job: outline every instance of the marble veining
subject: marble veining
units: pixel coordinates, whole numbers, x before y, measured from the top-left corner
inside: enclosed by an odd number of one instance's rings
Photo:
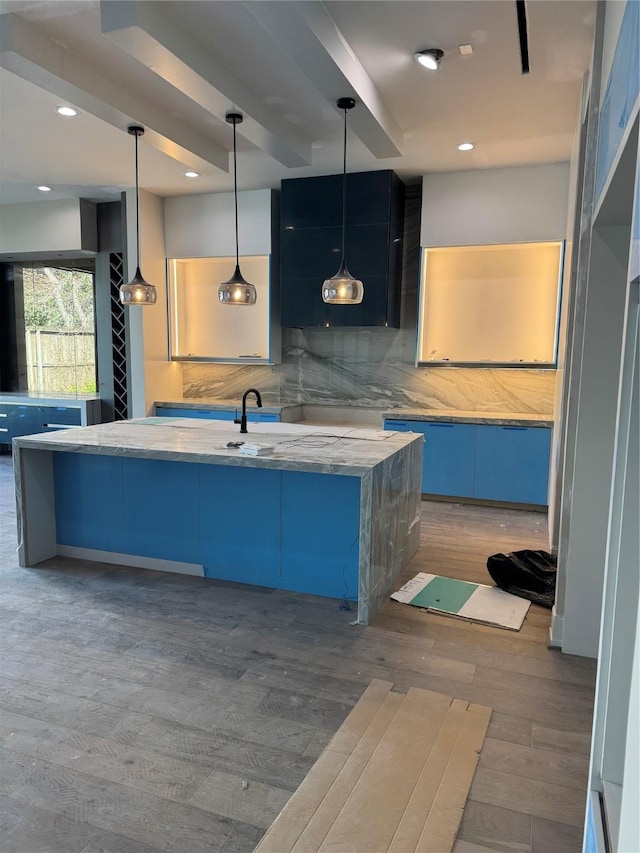
[[[439,409],[481,412],[507,412],[551,415],[553,411],[555,384],[555,370],[433,367],[415,368],[414,363],[415,332],[381,329],[338,330],[334,329],[303,330],[289,329],[283,331],[284,347],[282,364],[275,366],[189,365],[184,372],[184,397],[228,398],[241,395],[245,388],[254,385],[260,389],[266,403],[284,402],[316,405],[333,404],[386,409],[395,408]]]
[[[144,418],[137,421],[123,421],[29,436],[14,439],[14,444],[20,448],[55,450],[113,456],[126,456],[239,466],[245,466],[361,476],[401,449],[423,438],[414,434],[380,432],[381,440],[369,440],[352,436],[359,430],[292,424],[252,423],[248,435],[241,437],[237,427],[221,421],[177,418],[174,423],[167,423],[166,417],[158,424],[145,423]],[[261,443],[273,445],[274,451],[267,456],[250,457],[241,455],[236,448],[227,448],[227,442],[241,440],[250,441],[252,436]]]
[[[455,423],[467,423],[501,425],[516,425],[536,427],[553,427],[553,416],[539,416],[527,413],[503,412],[487,413],[459,410],[421,410],[397,408],[383,413],[383,418],[419,421],[433,421]]]

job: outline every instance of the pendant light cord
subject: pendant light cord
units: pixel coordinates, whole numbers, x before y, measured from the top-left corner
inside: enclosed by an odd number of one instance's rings
[[[345,107],[344,112],[344,126],[343,149],[343,205],[342,248],[342,252],[341,267],[345,262],[345,245],[346,223],[346,199],[347,195],[346,188],[346,162],[347,140],[347,110]]]
[[[135,138],[135,171],[136,193],[136,226],[137,248],[137,271],[140,272],[140,239],[139,216],[139,176],[138,153],[138,142],[139,134],[136,130],[134,134]]]
[[[235,230],[236,252],[236,268],[239,269],[239,260],[238,217],[237,179],[237,160],[236,137],[236,122],[234,119],[233,124],[233,137],[234,159],[234,190],[235,212]]]

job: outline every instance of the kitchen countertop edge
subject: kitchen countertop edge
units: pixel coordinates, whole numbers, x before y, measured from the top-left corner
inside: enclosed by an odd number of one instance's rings
[[[414,421],[483,424],[510,426],[535,427],[553,427],[553,415],[529,413],[485,412],[450,410],[432,410],[399,408],[384,412],[382,417],[386,420],[410,420]]]

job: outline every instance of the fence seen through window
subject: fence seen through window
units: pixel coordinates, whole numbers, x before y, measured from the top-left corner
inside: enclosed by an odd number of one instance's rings
[[[29,393],[82,395],[96,393],[95,319],[94,312],[94,273],[82,269],[39,266],[33,264],[22,267],[24,306],[25,344]]]

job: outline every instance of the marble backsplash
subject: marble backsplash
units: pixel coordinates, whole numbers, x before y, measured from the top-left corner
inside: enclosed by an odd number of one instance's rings
[[[484,412],[529,412],[539,414],[553,414],[555,371],[546,370],[435,367],[431,368],[415,368],[415,331],[380,329],[318,329],[309,330],[283,329],[283,361],[282,365],[262,366],[207,364],[186,364],[183,373],[184,396],[218,399],[240,398],[246,387],[258,387],[265,402],[289,402],[323,405],[346,405],[385,409],[399,407],[435,409],[455,409]]]

